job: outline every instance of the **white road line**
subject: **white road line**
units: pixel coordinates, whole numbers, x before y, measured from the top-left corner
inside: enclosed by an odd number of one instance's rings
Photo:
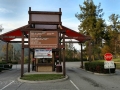
[[[73,82],[71,79],[70,82],[74,85],[77,90],[80,90]]]
[[[5,86],[1,89],[0,90],[3,90],[4,89],[13,83],[15,81],[13,81],[11,82]]]

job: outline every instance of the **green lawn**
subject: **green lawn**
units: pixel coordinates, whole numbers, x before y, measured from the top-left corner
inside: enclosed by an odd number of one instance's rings
[[[113,59],[114,62],[120,62],[120,58],[116,58],[118,59]]]
[[[28,75],[24,75],[21,79],[25,80],[36,81],[43,81],[50,80],[61,79],[65,77],[61,74],[30,74]]]

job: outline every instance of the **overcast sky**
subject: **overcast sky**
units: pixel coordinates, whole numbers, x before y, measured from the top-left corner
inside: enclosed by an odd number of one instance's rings
[[[30,6],[32,10],[37,11],[59,11],[59,8],[61,8],[62,14],[62,23],[63,25],[72,29],[78,32],[78,26],[80,23],[76,17],[75,18],[75,14],[78,12],[79,14],[80,10],[79,5],[83,5],[84,0],[0,0],[0,25],[1,23],[4,29],[2,33],[7,32],[9,31],[25,25],[28,24],[28,11]],[[120,10],[120,0],[93,0],[96,6],[97,5],[100,3],[101,3],[101,8],[102,8],[104,13],[104,17],[103,17],[108,23],[108,18],[112,13],[119,14]]]

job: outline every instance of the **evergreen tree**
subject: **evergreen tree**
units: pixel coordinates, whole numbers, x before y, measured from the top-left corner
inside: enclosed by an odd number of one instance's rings
[[[84,35],[88,35],[91,36],[92,40],[92,47],[93,45],[92,49],[90,50],[92,50],[92,53],[94,57],[96,53],[97,54],[100,54],[100,51],[99,50],[101,46],[102,40],[103,37],[102,37],[104,33],[105,24],[103,19],[102,18],[103,14],[104,16],[103,9],[100,9],[101,4],[99,2],[99,4],[97,7],[94,3],[93,0],[85,0],[83,4],[85,5],[83,6],[79,5],[80,7],[80,14],[76,13],[78,14],[75,14],[75,15],[78,19],[80,22],[80,24],[78,28],[81,34],[82,32]],[[88,49],[88,44],[86,44],[86,49]],[[93,48],[95,48],[97,49],[93,49]]]
[[[120,53],[119,52],[119,48],[116,47],[118,47],[117,42],[118,42],[118,38],[120,30],[120,21],[119,20],[120,16],[117,14],[111,14],[109,17],[109,25],[107,25],[106,29],[106,33],[104,34],[106,34],[104,38],[105,42],[105,46],[106,44],[110,49],[111,47],[111,53],[115,55],[116,58],[116,54]]]

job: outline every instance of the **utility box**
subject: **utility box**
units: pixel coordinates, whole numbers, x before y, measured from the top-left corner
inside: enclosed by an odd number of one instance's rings
[[[58,64],[56,66],[56,72],[62,72],[62,65]]]

